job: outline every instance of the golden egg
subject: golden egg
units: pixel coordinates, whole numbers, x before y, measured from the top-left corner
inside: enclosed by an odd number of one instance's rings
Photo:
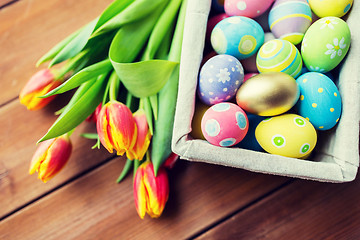
[[[205,138],[201,130],[201,121],[203,116],[206,111],[210,106],[208,106],[204,104],[200,101],[197,101],[195,107],[194,115],[192,121],[192,126],[191,124],[192,130],[190,134],[194,139],[201,139],[205,140]]]
[[[286,112],[294,106],[299,97],[299,89],[294,78],[287,74],[282,72],[264,72],[252,77],[242,84],[236,95],[236,102],[242,109],[250,113],[262,116],[275,116]]]

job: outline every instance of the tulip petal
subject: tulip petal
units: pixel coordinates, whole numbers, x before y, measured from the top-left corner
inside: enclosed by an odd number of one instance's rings
[[[56,139],[50,139],[39,144],[39,145],[34,154],[30,163],[29,172],[30,175],[38,171],[39,168],[41,163],[43,162],[46,157],[47,151],[50,146],[55,140]]]
[[[109,134],[108,125],[108,120],[107,107],[107,103],[101,110],[99,114],[99,116],[97,120],[97,132],[99,136],[100,141],[105,148],[111,153],[113,153],[113,146],[112,141],[109,137],[109,135],[111,139],[111,134]]]
[[[158,175],[159,176],[155,177],[153,165],[149,163],[144,166],[144,175],[143,180],[145,187],[147,191],[147,212],[152,218],[156,218],[160,216],[163,211],[168,198],[169,191],[168,180],[166,172],[163,168],[159,169]]]
[[[37,172],[39,173],[38,176],[43,182],[46,182],[53,177],[65,166],[69,159],[72,150],[72,146],[68,135],[64,135],[57,138],[48,140],[40,143],[34,155],[30,164],[29,173],[30,174]]]
[[[139,216],[140,216],[141,219],[143,219],[146,213],[146,209],[147,195],[146,189],[144,184],[142,180],[143,178],[143,169],[141,168],[139,168],[135,175],[134,182],[134,196],[135,206]]]
[[[66,164],[69,160],[72,148],[72,145],[65,139],[61,137],[58,137],[48,149],[46,157],[40,166],[39,171],[39,179],[40,179],[44,182],[46,182],[56,175]]]
[[[124,154],[127,150],[131,148],[135,145],[137,134],[137,130],[136,125],[131,112],[129,108],[125,105],[121,103],[116,103],[118,104],[113,104],[109,105],[109,114],[108,112],[110,130],[113,142],[114,147],[117,151],[119,155]]]
[[[145,112],[143,109],[139,109],[135,114],[134,112],[134,119],[136,124],[137,130],[137,137],[135,145],[126,153],[130,155],[135,159],[142,160],[149,147],[151,138],[151,133],[150,133]]]
[[[23,88],[20,93],[20,98],[33,92],[38,91],[45,87],[54,81],[55,77],[53,73],[50,69],[44,69],[35,73],[29,80]]]
[[[20,99],[20,103],[26,106],[28,110],[37,110],[42,108],[45,106],[55,98],[55,96],[53,96],[46,98],[39,98],[39,96],[41,96],[45,94],[60,85],[60,81],[55,81],[41,89],[32,92],[22,96]]]

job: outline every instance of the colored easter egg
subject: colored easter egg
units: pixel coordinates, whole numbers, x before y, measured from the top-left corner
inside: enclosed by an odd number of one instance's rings
[[[244,75],[244,79],[243,82],[247,81],[249,79],[254,76],[258,75],[258,73],[247,73]]]
[[[327,1],[321,0],[309,0],[309,3],[312,10],[319,18],[330,16],[341,17],[345,15],[350,9],[353,3],[353,0],[325,0]]]
[[[212,0],[211,7],[212,9],[218,12],[224,12],[224,0]]]
[[[260,116],[251,114],[247,114],[248,119],[249,123],[249,128],[247,133],[243,140],[239,142],[236,146],[237,147],[245,149],[247,149],[255,151],[263,151],[262,147],[260,145],[257,141],[255,135],[255,130],[258,125],[261,121],[265,119],[265,117]]]
[[[300,98],[296,106],[297,110],[300,115],[304,117],[311,122],[314,127],[319,130],[326,130],[330,129],[336,125],[340,118],[342,110],[342,103],[340,94],[336,86],[332,80],[324,74],[315,72],[309,72],[302,75],[296,80],[298,84],[300,91]]]
[[[304,34],[310,25],[312,21],[312,13],[309,5],[307,0],[276,0],[271,9],[269,13],[269,22],[270,30],[272,31],[276,38],[287,40],[294,44],[298,44],[302,41]]]
[[[258,142],[266,152],[287,157],[302,158],[310,154],[317,142],[317,134],[315,129],[310,122],[301,116],[294,114],[285,114],[266,119],[259,123],[255,131],[255,135]]]
[[[279,39],[275,39],[267,42],[260,48],[257,57],[256,62],[259,73],[266,72],[283,72],[288,74],[295,78],[299,76],[301,72],[302,66],[302,58],[297,48],[290,42],[286,40]]]
[[[262,116],[272,116],[284,113],[293,107],[299,98],[299,90],[295,79],[289,75],[281,72],[268,72],[266,73],[261,73],[252,77],[242,84],[236,95],[236,101],[239,106],[247,112]]]
[[[234,145],[240,142],[244,138],[247,133],[249,125],[247,115],[240,107],[235,104],[231,103],[227,103],[219,103],[212,106],[206,111],[202,118],[201,125],[202,132],[207,141],[212,144],[218,146],[225,147],[229,147]]]
[[[257,54],[253,54],[253,55],[247,58],[240,61],[243,67],[246,72],[258,72],[257,66],[256,64],[256,60]],[[276,38],[275,37],[271,32],[266,32],[264,35],[264,43],[265,43]]]
[[[259,16],[263,14],[271,5],[274,1],[275,0],[225,0],[224,3],[224,7],[225,13],[226,13],[230,16],[243,16],[251,18],[254,18]]]
[[[350,46],[351,36],[350,30],[346,22],[339,18],[335,17],[324,17],[313,23],[305,34],[301,47],[301,53],[305,66],[311,71],[322,72],[327,72],[332,70],[340,63],[347,53]]]
[[[222,20],[215,26],[212,32],[211,37],[211,44],[214,50],[219,54],[228,54],[233,56],[241,60],[249,57],[256,53],[264,41],[264,32],[260,25],[255,21],[249,18],[241,16],[233,16]]]
[[[195,139],[201,139],[205,140],[205,138],[202,133],[201,128],[201,122],[202,118],[205,113],[209,108],[209,106],[204,104],[200,101],[197,101],[195,105],[194,115],[192,119],[192,123],[191,126],[192,130],[190,133],[191,136]]]
[[[198,90],[198,96],[202,102],[208,105],[212,105],[220,102],[227,101],[234,97],[238,89],[243,81],[244,74],[242,66],[240,62],[235,57],[224,54],[220,54],[222,55],[217,55],[209,59],[202,67],[200,71],[199,77]]]

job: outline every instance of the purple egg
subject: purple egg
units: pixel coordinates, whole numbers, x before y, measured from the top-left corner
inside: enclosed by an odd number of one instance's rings
[[[244,77],[244,71],[242,66],[239,60],[233,56],[224,54],[220,54],[213,57],[206,61],[200,70],[198,86],[198,96],[202,102],[208,105],[214,105],[214,104],[230,100],[235,96],[238,89],[243,81]]]
[[[312,21],[312,12],[307,0],[276,0],[269,13],[269,24],[271,31],[275,36],[277,38],[283,39],[289,41],[295,45],[300,43],[302,41],[304,34],[310,25]]]

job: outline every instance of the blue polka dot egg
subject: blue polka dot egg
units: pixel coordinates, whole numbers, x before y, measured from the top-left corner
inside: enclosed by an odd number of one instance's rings
[[[313,126],[318,130],[326,130],[330,129],[336,125],[340,118],[342,110],[342,103],[339,91],[333,81],[327,76],[321,73],[313,72],[309,72],[302,75],[296,80],[298,84],[300,91],[300,96],[299,100],[296,105],[298,113],[312,123]]]
[[[222,55],[217,55],[207,60],[200,70],[198,86],[198,96],[202,102],[208,105],[212,105],[232,99],[235,95],[241,84],[243,82],[244,74],[243,68],[240,62],[235,57],[224,54],[220,54]]]
[[[234,56],[240,60],[245,59],[255,54],[260,47],[264,42],[264,32],[261,26],[254,20],[246,17],[240,16],[233,16],[222,20],[215,26],[211,34],[211,44],[214,50],[219,54],[228,54]]]

